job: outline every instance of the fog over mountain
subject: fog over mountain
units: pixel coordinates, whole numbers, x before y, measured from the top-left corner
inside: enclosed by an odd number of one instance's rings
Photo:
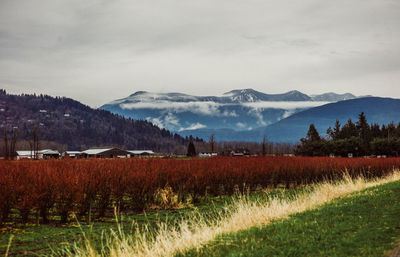
[[[269,141],[276,142],[288,142],[297,143],[301,138],[306,136],[309,127],[312,122],[315,125],[322,137],[326,136],[327,128],[334,125],[335,121],[338,119],[343,126],[350,118],[356,123],[359,113],[364,112],[367,117],[367,121],[371,124],[376,123],[380,125],[388,124],[393,122],[396,126],[400,121],[400,99],[371,97],[353,99],[330,103],[324,105],[311,108],[294,114],[277,122],[267,126],[245,131],[238,131],[231,129],[206,129],[186,130],[179,133],[184,136],[192,134],[207,140],[212,133],[220,141],[241,141],[260,142],[265,135]]]
[[[227,92],[219,96],[197,96],[178,93],[154,93],[143,91],[139,91],[125,98],[116,100],[102,106],[101,108],[130,118],[150,121],[162,128],[177,132],[184,134],[191,133],[196,136],[195,130],[204,129],[202,130],[225,129],[236,131],[250,131],[273,124],[298,112],[314,107],[323,105],[332,102],[357,98],[357,97],[349,93],[340,95],[341,94],[330,93],[319,95],[309,96],[296,90],[280,94],[268,94],[251,89],[239,89]]]

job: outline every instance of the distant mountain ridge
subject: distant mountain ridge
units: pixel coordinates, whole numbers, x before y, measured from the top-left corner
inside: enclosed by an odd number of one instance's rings
[[[312,100],[315,101],[325,101],[332,102],[348,100],[359,98],[350,93],[340,94],[329,92],[330,93],[326,93],[318,95],[311,95]]]
[[[373,97],[366,97],[364,98],[354,99],[336,102],[308,109],[294,114],[271,125],[249,131],[239,131],[224,129],[198,129],[194,131],[185,131],[180,133],[187,136],[189,132],[197,136],[207,139],[207,135],[214,134],[216,138],[222,141],[251,141],[260,142],[265,134],[268,140],[274,142],[289,142],[294,143],[298,142],[301,138],[306,136],[310,124],[314,124],[319,132],[321,136],[326,136],[327,129],[334,126],[336,119],[343,125],[350,119],[356,122],[360,113],[364,112],[367,118],[368,123],[387,124],[392,122],[397,125],[400,121],[400,99]]]
[[[271,102],[278,101],[311,101],[312,99],[311,97],[296,90],[291,91],[281,94],[267,94],[251,89],[240,89],[238,90],[234,90],[224,93],[224,96],[228,96],[233,102],[238,102],[240,103],[245,102],[268,101],[273,101]]]
[[[358,98],[350,93],[343,94],[329,93],[318,95],[309,96],[299,91],[295,90],[280,94],[268,94],[248,88],[232,90],[219,96],[198,96],[179,93],[155,93],[144,91],[138,91],[125,98],[116,100],[102,106],[99,108],[134,119],[147,120],[163,128],[186,135],[194,131],[219,129],[233,131],[248,131],[267,126],[296,113],[310,108],[322,105],[326,103]]]
[[[292,102],[293,101],[331,101],[329,102],[354,99],[358,97],[350,93],[341,94],[331,93],[333,92],[316,95],[309,96],[299,91],[295,90],[280,94],[268,94],[260,92],[250,88],[246,89],[239,89],[226,92],[221,96],[197,96],[174,92],[168,93],[155,93],[144,91],[138,91],[128,96],[128,97],[113,101],[107,104],[127,102],[139,102],[162,101],[187,102],[198,101],[204,102],[207,101],[213,101],[219,103],[243,103],[263,101],[279,102],[284,101]]]
[[[111,145],[134,149],[148,148],[157,151],[172,152],[178,150],[183,153],[189,140],[184,138],[191,135],[207,140],[212,133],[218,141],[255,141],[260,142],[265,134],[270,142],[296,142],[306,135],[309,125],[314,122],[321,135],[325,135],[326,129],[334,124],[337,119],[343,124],[350,118],[356,121],[358,116],[363,111],[366,115],[369,123],[387,124],[391,122],[398,123],[400,119],[400,99],[373,97],[366,97],[334,102],[302,101],[265,101],[270,95],[247,90],[231,91],[221,97],[200,97],[201,101],[197,97],[179,93],[161,94],[143,92],[137,92],[126,99],[115,100],[109,107],[126,113],[126,118],[111,113],[103,110],[95,110],[72,99],[39,95],[11,95],[0,89],[0,126],[8,128],[18,127],[22,133],[20,139],[29,139],[31,135],[29,131],[34,126],[40,127],[40,139],[67,145],[69,149],[78,150],[89,147]],[[304,98],[303,94],[291,90],[292,94],[271,95],[276,99],[286,99],[292,95],[297,99]],[[337,94],[328,93],[317,98],[313,95],[310,99],[337,99]],[[172,133],[161,126],[155,126],[151,122],[171,125],[177,129]],[[136,120],[130,119],[137,113],[147,118]],[[338,97],[352,97],[347,93]]]
[[[356,122],[360,113],[364,112],[369,123],[388,124],[392,122],[396,124],[400,122],[400,99],[373,97],[365,97],[362,98],[336,102],[313,108],[297,113],[276,123],[266,127],[262,132],[268,135],[276,141],[281,142],[285,141],[293,142],[297,142],[300,138],[305,137],[310,124],[313,123],[321,135],[325,135],[326,131],[329,126],[333,127],[336,120],[340,121],[342,125],[346,123],[349,118]]]

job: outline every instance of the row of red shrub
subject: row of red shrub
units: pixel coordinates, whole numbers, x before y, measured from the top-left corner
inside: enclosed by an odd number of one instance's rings
[[[97,217],[102,217],[113,205],[123,210],[141,211],[154,201],[154,195],[157,189],[169,186],[177,193],[181,199],[190,195],[195,199],[207,194],[214,195],[226,194],[231,195],[237,190],[243,191],[248,188],[253,189],[259,186],[264,187],[269,186],[307,184],[321,181],[325,179],[338,179],[346,169],[352,176],[364,175],[368,177],[380,177],[400,167],[400,158],[376,159],[318,158],[304,157],[256,157],[228,158],[192,159],[188,160],[166,159],[116,159],[23,161],[6,161],[0,162],[0,224],[9,217],[10,210],[14,209],[18,210],[23,222],[27,221],[30,214],[34,211],[39,214],[43,223],[48,223],[50,210],[60,216],[62,222],[66,222],[70,213],[75,212],[81,215],[87,215],[90,211],[95,212]]]

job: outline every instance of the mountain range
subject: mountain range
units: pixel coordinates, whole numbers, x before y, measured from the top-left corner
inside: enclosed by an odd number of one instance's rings
[[[188,141],[197,137],[207,140],[212,133],[217,141],[247,141],[260,142],[265,134],[270,142],[296,142],[306,135],[309,125],[314,123],[322,136],[328,127],[333,125],[337,119],[343,124],[349,119],[356,121],[361,112],[365,113],[369,123],[387,124],[391,122],[398,123],[400,119],[400,99],[373,97],[357,97],[351,94],[340,94],[330,93],[310,96],[294,90],[284,94],[266,94],[250,89],[230,91],[220,96],[194,96],[177,93],[160,94],[141,91],[135,93],[126,98],[117,100],[105,105],[100,109],[93,109],[72,99],[61,97],[53,97],[45,95],[11,95],[0,89],[0,127],[9,129],[18,128],[20,139],[31,140],[33,127],[39,127],[41,141],[60,144],[67,149],[78,150],[95,146],[117,146],[133,149],[142,149],[147,148],[163,152],[184,152]]]
[[[365,112],[369,124],[376,123],[381,125],[392,123],[396,125],[400,122],[400,99],[373,97],[361,98],[341,101],[312,108],[296,113],[271,125],[247,131],[237,131],[230,129],[199,129],[190,131],[191,134],[207,139],[211,133],[220,141],[251,141],[260,142],[265,135],[269,141],[278,142],[289,142],[294,143],[298,142],[301,138],[306,136],[310,124],[314,124],[322,136],[326,136],[327,129],[334,126],[336,119],[343,125],[350,119],[354,122],[358,121],[358,116],[361,112]],[[182,131],[181,135],[186,135],[189,131]]]
[[[192,135],[207,139],[210,134],[215,134],[219,140],[238,141],[259,141],[264,133],[271,134],[271,140],[280,141],[297,141],[300,137],[294,134],[290,138],[275,133],[276,126],[288,118],[313,108],[331,103],[366,98],[365,96],[358,97],[350,93],[343,94],[327,93],[316,95],[308,95],[296,90],[281,94],[268,94],[251,89],[231,90],[219,96],[197,96],[178,93],[154,93],[143,91],[139,91],[125,98],[116,100],[102,106],[100,108],[132,119],[147,120],[159,126],[180,134],[184,136]]]
[[[152,93],[144,91],[139,91],[125,98],[113,101],[100,107],[102,109],[134,119],[147,120],[163,128],[176,132],[181,132],[185,134],[192,130],[201,129],[213,129],[252,130],[256,128],[263,127],[274,123],[293,114],[312,107],[319,106],[334,101],[353,99],[358,98],[351,94],[341,94],[330,93],[319,95],[309,96],[298,91],[292,91],[282,94],[267,94],[251,89],[244,89],[240,90],[233,90],[225,93],[221,96],[196,96],[179,93]]]
[[[394,123],[397,125],[400,121],[400,99],[373,97],[365,97],[363,98],[341,101],[320,106],[303,111],[295,114],[265,128],[263,132],[268,135],[276,141],[296,141],[300,138],[305,136],[310,124],[313,123],[323,136],[329,126],[334,127],[335,120],[338,120],[343,125],[350,119],[355,122],[357,121],[360,113],[363,112],[366,116],[369,123],[376,123],[381,125],[385,124]]]

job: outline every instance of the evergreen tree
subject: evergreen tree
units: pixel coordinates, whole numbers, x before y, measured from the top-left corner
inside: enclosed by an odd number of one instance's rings
[[[379,124],[375,123],[370,126],[370,134],[371,138],[380,138],[381,136],[381,130]]]
[[[306,138],[302,138],[301,140],[301,144],[297,146],[295,150],[295,154],[297,155],[310,156],[322,156],[326,155],[326,144],[327,146],[326,140],[321,139],[321,138],[314,124],[311,124],[308,131],[307,136]]]
[[[328,128],[327,133],[330,137],[330,138],[334,140],[338,140],[340,137],[341,128],[341,124],[340,124],[339,120],[336,120],[335,125],[333,131],[331,127]]]
[[[321,138],[314,124],[311,124],[308,131],[306,139],[308,141],[314,142],[312,141],[317,141],[321,140]]]
[[[359,116],[359,120],[357,121],[356,125],[361,143],[360,145],[359,152],[360,155],[368,155],[370,151],[370,147],[369,144],[371,140],[370,136],[371,134],[371,130],[366,118],[366,117],[363,111]]]
[[[366,117],[363,111],[359,116],[359,119],[356,125],[358,130],[359,134],[360,137],[363,142],[369,142],[370,128],[369,123],[368,125]]]
[[[388,124],[387,127],[387,136],[388,140],[394,137],[395,137],[396,126],[395,126],[393,122],[392,122]]]
[[[190,157],[194,157],[196,156],[196,152],[195,147],[192,141],[190,141],[188,147],[187,152],[187,156]]]
[[[394,132],[394,136],[397,138],[400,138],[400,123],[398,123],[396,127]]]
[[[359,135],[358,130],[356,124],[353,123],[351,119],[349,119],[347,123],[342,127],[340,134],[340,138],[343,139],[344,139],[352,137],[358,137]]]

